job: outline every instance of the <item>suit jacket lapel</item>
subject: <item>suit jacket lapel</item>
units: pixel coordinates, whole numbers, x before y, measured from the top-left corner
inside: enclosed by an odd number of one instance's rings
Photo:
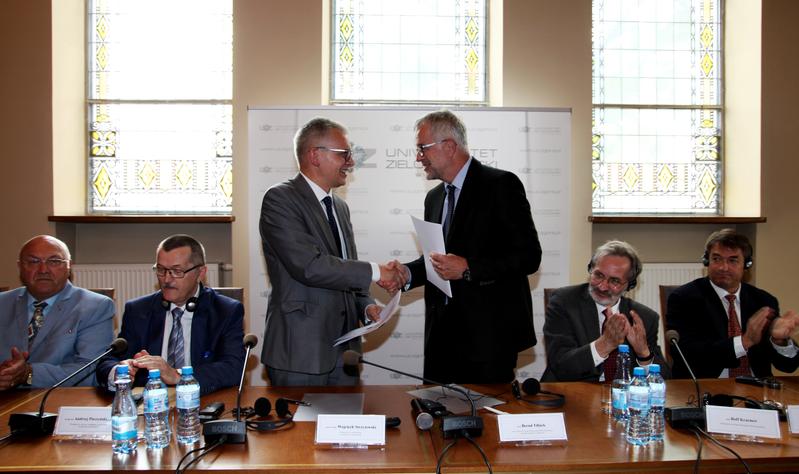
[[[706,300],[708,319],[709,317],[718,335],[726,335],[728,331],[728,315],[720,298],[711,285],[709,279],[705,278],[701,283],[701,287],[705,302]]]
[[[149,334],[147,339],[150,343],[147,351],[153,355],[160,355],[165,358],[167,354],[162,354],[163,339],[168,337],[168,332],[165,328],[166,314],[167,310],[161,305],[162,297],[159,291],[154,297],[149,313],[147,316]]]
[[[348,258],[351,259],[357,259],[357,253],[354,242],[354,235],[348,211],[342,199],[334,195],[333,197],[333,201],[336,213],[338,217],[338,224],[343,235],[344,239],[343,245],[345,246]]]
[[[30,353],[38,352],[40,347],[46,350],[49,343],[47,340],[51,334],[56,335],[63,329],[64,324],[69,322],[64,320],[64,308],[73,294],[74,290],[71,284],[67,282],[67,285],[56,299],[53,305],[47,313],[45,317],[43,326],[40,328],[30,348]],[[27,326],[25,330],[27,332]]]
[[[579,302],[580,306],[580,317],[583,322],[588,342],[596,340],[600,335],[600,328],[598,315],[595,303],[588,292],[588,286],[586,285],[583,295]]]
[[[14,320],[16,323],[16,330],[22,337],[20,341],[25,343],[19,347],[22,350],[27,350],[28,345],[28,333],[27,329],[29,324],[29,318],[30,316],[28,306],[28,291],[23,291],[17,298],[14,307]],[[9,354],[4,354],[0,356],[4,359],[11,356]]]
[[[208,289],[203,288],[199,296],[196,310],[193,315],[191,329],[190,359],[184,362],[196,366],[202,358],[202,350],[208,346],[206,338],[212,336],[212,328],[209,327],[211,322],[209,317],[210,307],[210,293]]]
[[[469,168],[465,177],[463,185],[458,195],[457,202],[452,221],[450,224],[449,234],[447,238],[447,250],[450,251],[449,241],[458,241],[457,237],[464,229],[468,228],[467,219],[468,213],[470,209],[477,205],[477,196],[480,186],[479,182],[482,169],[482,164],[476,159],[472,158]]]

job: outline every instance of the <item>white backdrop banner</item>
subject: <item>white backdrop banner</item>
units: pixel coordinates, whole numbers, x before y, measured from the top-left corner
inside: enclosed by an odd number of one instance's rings
[[[427,181],[422,169],[415,161],[414,121],[434,109],[369,107],[310,107],[306,108],[250,108],[249,113],[249,246],[250,264],[248,313],[250,331],[259,336],[259,345],[253,352],[260,355],[269,288],[259,233],[260,208],[264,193],[271,186],[295,176],[298,169],[293,153],[293,137],[297,129],[313,117],[322,116],[338,121],[348,129],[356,166],[346,185],[334,191],[349,204],[360,259],[380,263],[395,259],[406,262],[416,259],[421,254],[409,215],[422,218],[425,193],[440,181]],[[525,186],[543,251],[541,267],[530,279],[538,345],[520,354],[516,378],[540,377],[546,365],[542,332],[544,317],[543,289],[568,285],[569,253],[571,130],[571,111],[566,109],[456,108],[455,112],[466,125],[470,153],[484,164],[515,172]],[[364,359],[414,374],[422,374],[424,323],[423,287],[402,294],[400,311],[391,321],[364,339]],[[412,384],[415,380],[370,366],[363,366],[362,378],[365,384]],[[390,299],[385,291],[373,284],[372,295],[383,305]],[[265,384],[260,366],[250,377],[252,384]]]

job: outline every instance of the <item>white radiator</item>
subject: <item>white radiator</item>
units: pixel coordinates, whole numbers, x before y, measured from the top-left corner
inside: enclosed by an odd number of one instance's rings
[[[115,289],[116,321],[115,328],[119,330],[125,303],[132,299],[149,294],[157,290],[157,279],[151,264],[72,264],[73,278],[73,284],[86,289],[101,288],[111,288]],[[220,264],[208,264],[206,277],[208,286],[213,287],[219,286],[219,278]]]
[[[704,266],[700,263],[644,263],[642,273],[639,277],[637,287],[630,292],[627,296],[647,306],[659,314],[663,311],[660,306],[659,285],[682,285],[704,275]],[[664,329],[662,323],[665,319],[665,314],[661,314],[661,323],[659,327],[659,343],[664,352]]]

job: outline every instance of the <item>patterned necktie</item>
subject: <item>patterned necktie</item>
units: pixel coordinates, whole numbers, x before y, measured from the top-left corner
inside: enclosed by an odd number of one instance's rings
[[[330,196],[327,196],[322,200],[325,205],[327,217],[330,228],[335,240],[338,251],[338,256],[343,258],[342,248],[342,244],[338,229],[338,227],[333,214],[332,205],[332,200]]]
[[[48,304],[43,301],[35,302],[33,306],[34,310],[33,316],[29,324],[28,329],[28,337],[29,347],[31,346],[34,339],[37,334],[44,323],[44,315],[43,313],[44,309]]]
[[[617,370],[618,348],[616,348],[609,354],[603,365],[603,371],[605,378],[605,382],[612,382],[615,378]],[[604,332],[605,325],[607,322],[611,314],[612,314],[609,308],[606,308],[603,312],[605,318],[603,322],[601,331]]]
[[[168,362],[171,367],[176,368],[182,368],[184,364],[184,338],[182,328],[181,319],[184,312],[182,308],[176,307],[172,309],[173,323],[168,342]]]
[[[740,325],[738,321],[737,313],[735,305],[736,298],[736,294],[729,294],[724,297],[729,301],[728,318],[728,336],[732,338],[733,337],[740,336],[742,333]],[[748,358],[746,355],[739,359],[740,365],[734,368],[730,368],[728,376],[732,378],[742,375],[751,375]]]
[[[446,186],[447,196],[447,211],[446,218],[443,225],[443,230],[445,241],[448,236],[449,231],[450,227],[453,217],[455,205],[455,193],[456,187],[450,184]]]

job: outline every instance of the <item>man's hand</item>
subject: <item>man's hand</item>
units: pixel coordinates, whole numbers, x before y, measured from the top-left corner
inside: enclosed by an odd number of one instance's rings
[[[11,352],[11,358],[0,363],[0,390],[6,390],[12,388],[25,382],[28,374],[28,370],[27,359],[30,353],[21,351],[16,347],[12,347]]]
[[[394,260],[384,264],[380,264],[380,279],[377,283],[392,295],[401,289],[406,285],[408,278],[408,270],[399,261]]]
[[[772,308],[764,307],[759,310],[751,317],[747,320],[747,327],[745,332],[742,336],[741,341],[745,350],[747,350],[760,342],[766,329],[775,315],[775,312]]]
[[[452,254],[443,254],[431,252],[430,256],[433,267],[437,274],[444,280],[458,280],[462,278],[464,272],[468,267],[468,263],[465,258]]]
[[[643,322],[637,312],[633,310],[630,311],[630,316],[632,320],[632,325],[628,325],[628,328],[626,338],[629,342],[636,356],[643,360],[649,359],[651,353],[648,346],[647,337]]]
[[[602,357],[606,357],[621,344],[624,342],[629,326],[626,316],[620,313],[613,313],[606,321],[604,325],[604,330],[596,342],[595,347],[597,351]]]
[[[770,330],[770,335],[773,342],[778,345],[783,346],[788,345],[788,340],[791,336],[799,327],[799,314],[791,310],[777,318],[774,318]]]
[[[136,354],[132,361],[132,365],[140,369],[144,368],[148,370],[158,369],[160,371],[161,379],[168,385],[176,385],[181,377],[177,370],[169,365],[166,360],[160,356],[152,355],[143,350]]]
[[[382,308],[376,304],[370,304],[365,309],[368,319],[373,322],[378,322]]]

